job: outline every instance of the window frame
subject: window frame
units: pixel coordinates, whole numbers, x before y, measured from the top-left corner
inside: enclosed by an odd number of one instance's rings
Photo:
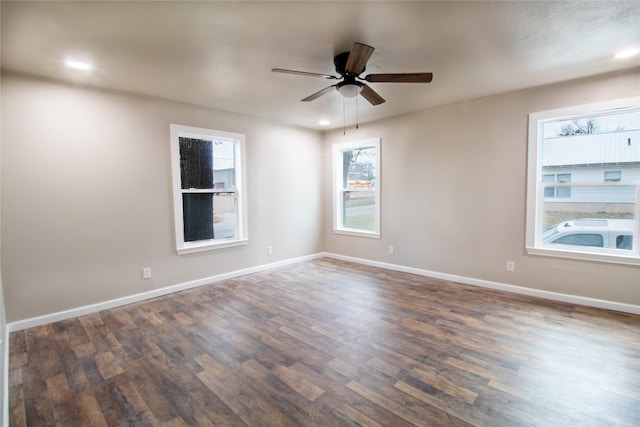
[[[640,182],[636,181],[622,182],[594,182],[546,183],[542,181],[543,171],[541,166],[542,156],[543,135],[541,131],[543,124],[563,119],[578,119],[590,115],[618,110],[632,109],[640,106],[640,97],[631,97],[616,100],[587,104],[531,113],[528,118],[528,145],[526,215],[526,249],[528,254],[593,261],[623,264],[640,265],[640,197]],[[542,238],[544,210],[545,187],[584,187],[603,186],[609,187],[622,186],[635,186],[634,227],[634,248],[630,250],[590,247],[581,247],[560,245],[544,244]]]
[[[171,152],[175,242],[178,255],[244,245],[248,244],[248,228],[246,186],[246,146],[244,134],[223,131],[176,124],[170,124],[170,134]],[[184,233],[183,200],[183,191],[181,183],[180,150],[179,138],[183,137],[199,139],[213,139],[234,143],[235,190],[237,217],[237,235],[232,238],[211,239],[185,242]],[[206,189],[206,193],[228,193],[229,190]],[[201,190],[190,190],[186,192],[204,192]]]
[[[381,138],[378,137],[342,143],[334,144],[332,148],[333,184],[332,199],[333,197],[333,232],[336,234],[348,235],[380,239],[380,231],[380,212],[381,208],[380,203],[381,171]],[[372,190],[375,199],[374,214],[374,230],[368,230],[353,228],[348,228],[343,225],[344,219],[342,214],[345,191],[367,191],[360,189],[355,190],[343,188],[343,179],[342,156],[345,151],[350,151],[372,147],[375,149],[376,154],[375,165],[375,184]]]

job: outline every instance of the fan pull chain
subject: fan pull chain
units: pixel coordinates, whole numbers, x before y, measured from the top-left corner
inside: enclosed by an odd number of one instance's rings
[[[346,117],[345,108],[346,110],[345,103],[345,97],[343,97],[343,135],[346,135]]]
[[[359,119],[358,114],[358,96],[357,93],[355,97],[356,105],[356,129],[360,128],[359,127],[359,122],[358,124]]]

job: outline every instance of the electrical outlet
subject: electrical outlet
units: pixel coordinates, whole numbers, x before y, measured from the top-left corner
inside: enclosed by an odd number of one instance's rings
[[[513,261],[507,261],[506,266],[506,271],[510,272],[514,272],[515,270],[515,265]]]
[[[151,268],[149,267],[145,267],[147,268],[143,268],[142,273],[142,275],[143,279],[147,279],[151,278]]]
[[[393,253],[394,255],[394,246],[390,245],[388,248],[388,254],[392,255]]]
[[[273,249],[272,246],[268,246],[267,249],[267,254],[270,255],[273,253]]]

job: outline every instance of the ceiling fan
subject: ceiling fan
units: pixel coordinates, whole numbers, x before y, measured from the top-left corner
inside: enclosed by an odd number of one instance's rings
[[[335,68],[340,77],[333,75],[277,68],[273,68],[272,72],[318,77],[331,80],[341,80],[340,82],[325,88],[301,100],[305,102],[312,101],[329,92],[334,88],[345,97],[354,97],[359,94],[374,106],[386,101],[369,86],[361,81],[376,83],[390,82],[397,83],[430,83],[433,77],[433,73],[403,73],[369,74],[363,78],[359,75],[364,72],[368,61],[374,51],[373,47],[355,42],[351,51],[338,54],[334,59]]]

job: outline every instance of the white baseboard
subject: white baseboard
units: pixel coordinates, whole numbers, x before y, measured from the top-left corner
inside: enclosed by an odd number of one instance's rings
[[[89,305],[31,318],[8,323],[7,328],[9,332],[17,331],[47,324],[79,316],[138,302],[193,288],[263,271],[270,270],[313,259],[323,256],[322,254],[315,254],[257,266],[231,272],[203,278],[161,288],[124,297]]]
[[[38,326],[137,302],[225,280],[263,271],[279,268],[284,266],[318,258],[325,257],[408,273],[465,284],[558,301],[635,314],[640,314],[640,306],[612,301],[591,298],[547,291],[455,275],[436,272],[422,269],[324,252],[263,265],[199,279],[129,296],[28,319],[7,323],[7,336],[11,332]]]
[[[606,309],[634,314],[640,314],[640,306],[612,301],[579,296],[548,291],[508,284],[442,273],[426,270],[353,257],[330,253],[324,253],[322,256],[391,270],[403,272],[475,286],[487,288],[552,300],[593,307]]]

